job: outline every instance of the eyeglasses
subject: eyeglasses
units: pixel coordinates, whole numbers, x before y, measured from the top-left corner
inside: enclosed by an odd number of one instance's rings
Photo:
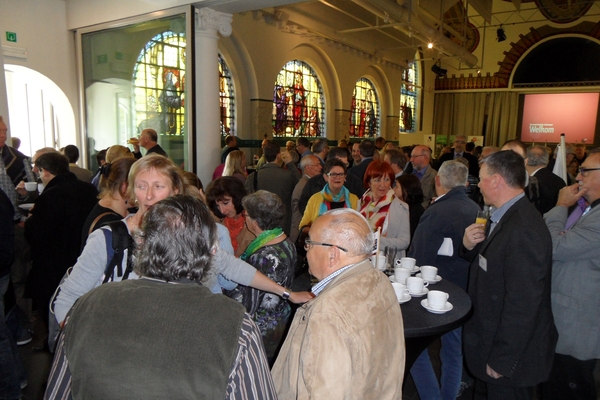
[[[344,248],[334,244],[325,243],[323,242],[319,242],[313,241],[309,239],[306,239],[305,242],[304,248],[307,252],[312,246],[317,245],[329,247],[335,247],[345,252],[348,252],[348,250]]]
[[[466,141],[460,140],[455,140],[454,143],[462,144],[466,144]]]
[[[591,171],[600,170],[600,168],[586,168],[582,167],[578,169],[579,174],[580,174],[584,177],[586,177],[587,176],[589,171]]]
[[[418,154],[420,155],[411,155],[411,158],[415,158],[423,156],[423,157],[426,155],[422,154]]]
[[[342,178],[346,176],[346,173],[330,173],[332,172],[326,174],[326,175],[331,178]]]

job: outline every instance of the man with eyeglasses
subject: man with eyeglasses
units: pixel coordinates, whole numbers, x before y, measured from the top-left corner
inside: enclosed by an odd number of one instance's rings
[[[466,151],[466,147],[467,141],[466,136],[462,135],[456,135],[454,142],[454,148],[448,153],[444,154],[440,157],[438,161],[440,166],[446,161],[455,159],[460,157],[464,157],[469,163],[469,174],[474,176],[478,175],[479,168],[477,158],[472,155]]]
[[[404,372],[405,352],[402,317],[395,293],[385,275],[371,266],[369,260],[373,245],[373,236],[366,220],[356,211],[345,208],[329,211],[316,219],[306,241],[307,257],[311,274],[320,281],[311,290],[316,297],[297,310],[287,337],[272,370],[273,378],[279,398],[284,399],[324,398],[337,399],[400,399]]]
[[[575,179],[579,183],[561,188],[556,206],[543,216],[551,235],[553,244],[552,289],[552,310],[559,335],[550,379],[543,386],[543,399],[596,399],[597,395],[593,372],[600,356],[600,320],[598,316],[600,308],[600,206],[600,149],[594,149],[583,162]],[[582,196],[588,205],[579,219],[570,226],[567,225],[568,211]]]
[[[413,171],[412,173],[418,177],[420,181],[424,199],[422,205],[426,209],[431,202],[432,198],[436,197],[435,184],[435,178],[437,173],[430,164],[431,158],[431,151],[427,146],[419,145],[413,149],[410,160],[413,167]]]

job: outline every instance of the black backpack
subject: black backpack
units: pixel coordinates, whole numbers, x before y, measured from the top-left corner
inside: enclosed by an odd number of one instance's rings
[[[102,229],[106,241],[107,255],[108,262],[105,268],[103,284],[108,282],[114,280],[115,269],[118,277],[122,277],[122,280],[126,280],[133,269],[133,264],[132,257],[134,250],[134,242],[127,229],[125,222],[121,221],[114,221],[103,226],[110,226],[112,232],[107,229]],[[123,262],[124,252],[127,248],[128,252],[127,261],[125,271],[123,271],[122,264]]]

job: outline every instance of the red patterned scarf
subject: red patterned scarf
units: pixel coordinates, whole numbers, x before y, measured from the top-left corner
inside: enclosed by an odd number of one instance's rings
[[[376,202],[373,201],[372,193],[370,189],[362,196],[360,203],[360,212],[367,220],[373,232],[377,231],[377,229],[381,227],[383,229],[384,222],[389,210],[391,203],[394,198],[394,193],[391,188],[386,195],[381,198]]]

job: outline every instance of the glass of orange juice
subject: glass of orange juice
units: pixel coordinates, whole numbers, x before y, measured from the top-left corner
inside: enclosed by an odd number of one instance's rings
[[[475,223],[479,224],[483,224],[483,229],[485,230],[489,217],[489,214],[487,210],[482,210],[484,211],[478,211]]]

